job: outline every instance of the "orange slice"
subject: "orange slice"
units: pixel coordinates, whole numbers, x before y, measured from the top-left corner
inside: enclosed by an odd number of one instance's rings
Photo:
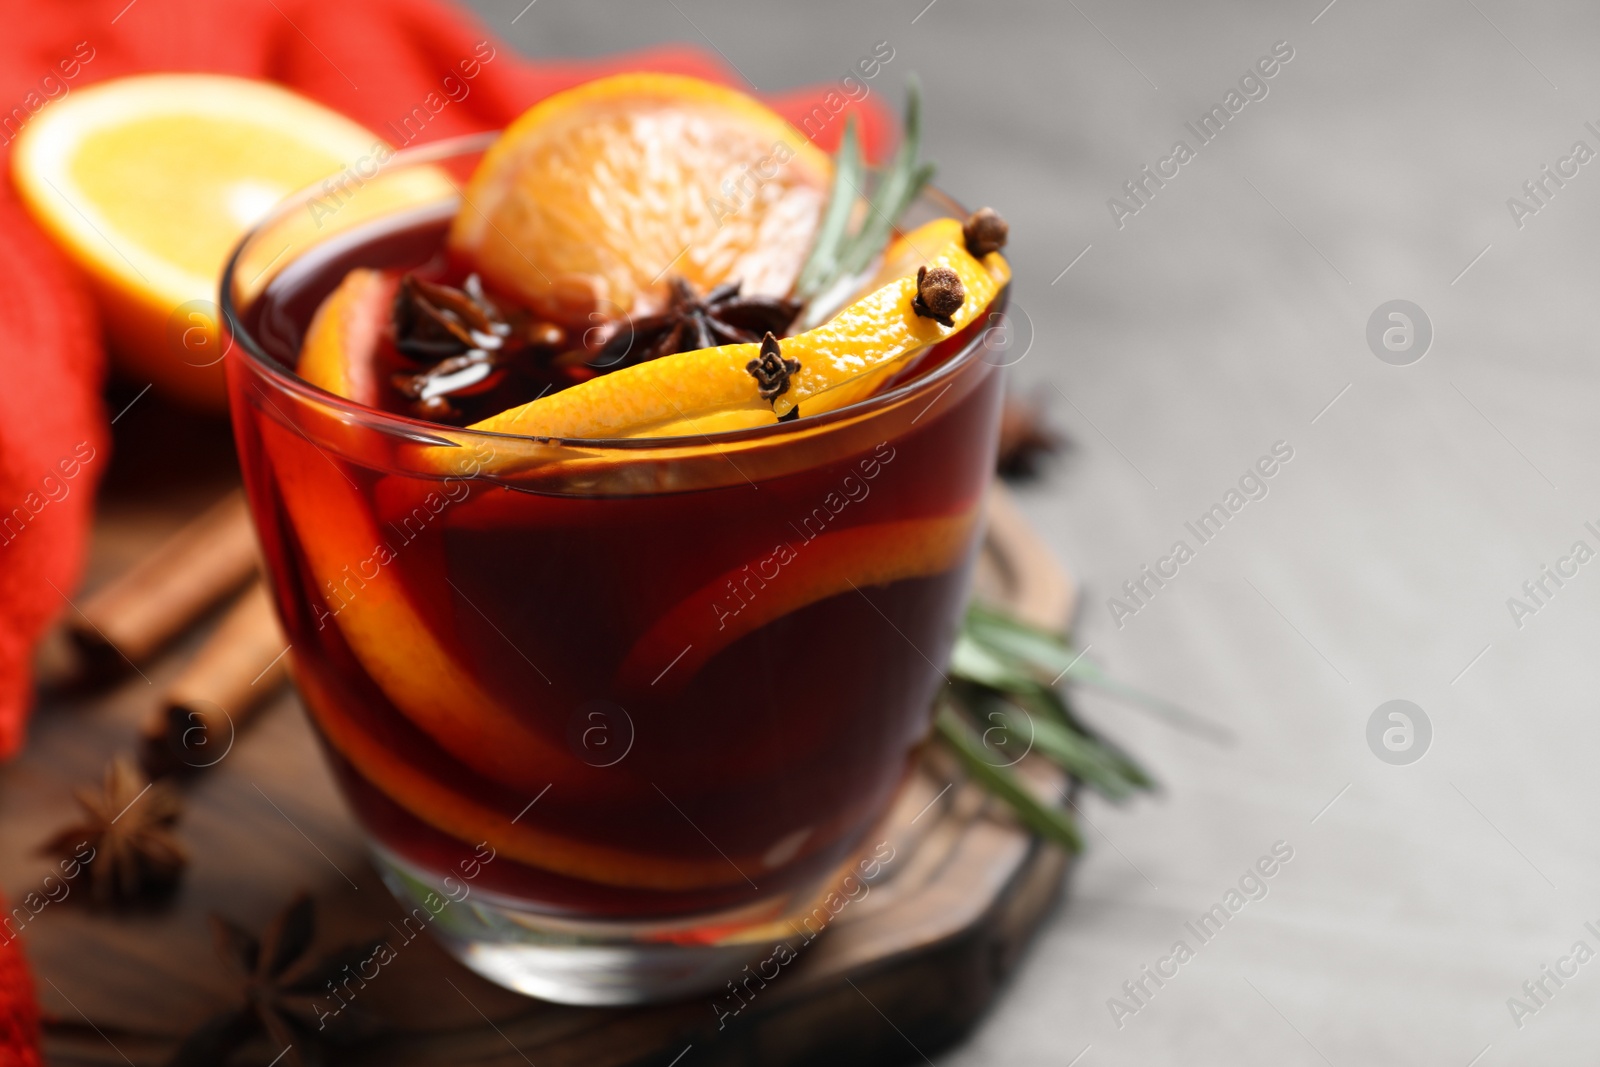
[[[971,547],[979,510],[976,505],[958,514],[883,522],[819,535],[811,541],[798,541],[777,545],[764,570],[749,566],[733,569],[703,586],[660,617],[630,650],[619,672],[619,684],[626,690],[675,690],[688,682],[718,652],[770,622],[838,594],[942,572],[955,565]],[[735,590],[756,584],[747,603]]]
[[[515,434],[564,438],[658,437],[766,425],[803,402],[805,414],[817,414],[849,402],[830,392],[955,333],[982,314],[1009,279],[1009,268],[998,252],[977,261],[957,239],[937,249],[924,265],[955,269],[966,289],[966,299],[949,328],[913,312],[916,276],[899,277],[851,305],[826,324],[781,341],[783,357],[801,362],[786,392],[770,403],[760,398],[757,383],[745,366],[759,354],[759,344],[735,344],[665,357],[616,371],[480,421],[472,429]]]
[[[487,842],[498,851],[525,865],[609,885],[664,890],[682,890],[725,885],[743,880],[739,870],[728,860],[677,860],[650,856],[541,831],[527,821],[511,821],[516,813],[499,811],[452,789],[369,734],[308,671],[297,669],[294,676],[325,738],[367,781],[424,823],[467,842]],[[532,798],[542,785],[527,792]]]
[[[259,419],[263,441],[275,471],[277,488],[295,529],[301,532],[300,548],[320,588],[335,591],[325,597],[327,609],[355,657],[396,708],[461,763],[511,788],[536,789],[577,769],[571,753],[537,733],[495,699],[435,636],[395,569],[399,554],[418,551],[414,545],[397,545],[379,529],[361,495],[340,468],[307,439],[270,418]]]
[[[917,268],[927,262],[938,252],[952,243],[965,243],[963,223],[955,218],[943,217],[929,222],[899,236],[890,243],[872,280],[863,288],[862,292],[872,292],[900,278],[915,275]]]
[[[245,231],[286,195],[389,149],[373,132],[303,97],[268,83],[218,75],[160,74],[114,79],[78,90],[53,104],[22,131],[11,160],[16,187],[32,215],[89,277],[104,314],[107,335],[125,373],[151,382],[172,398],[220,411],[226,406],[215,306],[218,279],[227,254]]]
[[[745,94],[697,79],[656,73],[632,73],[601,79],[552,96],[521,115],[489,150],[469,184],[449,241],[494,286],[520,297],[542,315],[573,326],[592,326],[589,315],[649,314],[664,305],[668,274],[680,275],[703,291],[737,278],[747,293],[787,294],[810,248],[831,179],[832,161],[779,116]]]
[[[380,400],[377,360],[378,347],[398,288],[398,277],[391,273],[359,268],[348,273],[337,288],[319,306],[309,326],[301,350],[296,372],[306,381],[337,395],[373,407]]]
[[[907,246],[912,252],[933,254],[916,265],[929,268],[947,267],[955,271],[965,287],[965,302],[951,317],[954,324],[948,328],[916,314],[911,305],[918,288],[914,270],[884,285],[817,329],[783,342],[785,354],[801,360],[802,370],[791,379],[791,388],[772,403],[778,417],[804,403],[802,414],[812,415],[834,410],[860,398],[845,388],[869,373],[901,365],[907,357],[954,334],[983,317],[993,301],[1010,280],[1009,264],[998,251],[977,260],[966,251],[964,240],[957,238],[941,247],[931,243]],[[790,341],[803,339],[803,343],[790,352]],[[915,262],[909,256],[900,251],[902,262]],[[936,236],[941,228],[934,226],[926,236]]]
[[[964,243],[963,224],[955,218],[939,218],[895,239],[884,254],[878,270],[861,292],[870,293],[901,278],[915,275],[917,268],[930,260],[933,253],[953,243]],[[886,361],[876,368],[825,391],[827,396],[814,399],[807,407],[808,413],[837,409],[872,396],[891,378],[906,368],[918,352],[926,351],[926,346],[902,357]]]

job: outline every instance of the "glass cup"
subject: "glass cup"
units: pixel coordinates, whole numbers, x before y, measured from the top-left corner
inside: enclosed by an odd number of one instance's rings
[[[921,356],[870,398],[833,412],[757,429],[673,439],[568,441],[472,432],[376,411],[330,395],[290,373],[301,336],[317,304],[351,266],[411,268],[436,256],[485,137],[412,150],[294,197],[239,245],[221,284],[232,344],[226,371],[245,482],[302,697],[345,798],[367,833],[375,863],[417,929],[427,928],[467,965],[502,985],[545,999],[578,1004],[634,1004],[719,987],[808,913],[847,869],[916,763],[968,588],[997,441],[1002,375],[986,344],[1003,306]],[[925,194],[909,222],[961,213],[945,196]]]

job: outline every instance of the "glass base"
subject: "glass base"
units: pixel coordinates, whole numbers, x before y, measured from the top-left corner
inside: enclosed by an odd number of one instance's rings
[[[772,952],[774,942],[794,933],[793,918],[811,910],[816,893],[794,894],[758,905],[669,922],[646,923],[574,921],[531,911],[515,900],[480,890],[452,877],[446,881],[373,844],[374,861],[385,882],[407,911],[463,964],[497,984],[543,1000],[582,1006],[621,1006],[675,1000],[722,989],[746,967]],[[705,931],[706,941],[696,941],[695,931]]]

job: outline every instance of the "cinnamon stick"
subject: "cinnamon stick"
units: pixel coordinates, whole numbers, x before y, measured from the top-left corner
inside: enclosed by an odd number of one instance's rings
[[[86,601],[80,614],[69,617],[70,636],[94,669],[114,668],[125,660],[136,665],[146,660],[222,598],[242,586],[258,569],[259,557],[244,494],[235,490],[168,540],[150,556]]]
[[[146,765],[153,774],[185,768],[199,769],[216,764],[226,755],[235,738],[262,705],[288,679],[288,643],[279,625],[264,581],[257,581],[232,605],[215,632],[173,684],[143,730],[147,745]]]

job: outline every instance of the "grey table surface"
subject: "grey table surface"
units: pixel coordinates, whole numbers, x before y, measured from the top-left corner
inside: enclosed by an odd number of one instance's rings
[[[1594,344],[1585,325],[1597,279],[1600,170],[1573,157],[1576,141],[1600,151],[1600,10],[1592,5],[1485,0],[1232,2],[925,0],[773,4],[719,0],[475,0],[483,19],[531,56],[591,55],[673,39],[715,47],[763,91],[839,78],[884,40],[895,56],[869,88],[898,109],[904,74],[919,73],[928,103],[927,153],[957,197],[999,207],[1012,223],[1016,302],[1025,313],[1014,383],[1040,393],[1078,446],[1022,503],[1088,588],[1078,636],[1115,673],[1227,722],[1237,739],[1223,748],[1180,735],[1115,705],[1090,700],[1088,711],[1154,765],[1165,793],[1122,810],[1089,805],[1091,848],[1071,890],[995,1011],[964,1047],[934,1054],[941,1067],[975,1064],[1580,1064],[1596,1055],[1600,963],[1585,963],[1600,939],[1600,859],[1590,835],[1600,791],[1594,685],[1600,572],[1571,555],[1576,541],[1600,550],[1600,478],[1584,458],[1600,445]],[[1422,308],[1433,334],[1424,358],[1403,366],[1381,361],[1368,341],[1368,319],[1395,298]],[[1413,701],[1431,725],[1431,744],[1414,731],[1407,766],[1380,761],[1367,739],[1369,718],[1390,699]],[[1189,131],[1276,43],[1293,54],[1207,145]],[[1280,441],[1290,458],[1205,544],[1187,529]],[[1278,844],[1292,853],[1208,941],[1188,928]],[[1195,551],[1132,615],[1107,601],[1184,541]],[[1122,188],[1182,140],[1196,153],[1139,207]],[[1522,188],[1548,165],[1571,174],[1532,201]],[[1574,575],[1524,594],[1546,565]],[[1147,965],[1172,975],[1128,996]]]

